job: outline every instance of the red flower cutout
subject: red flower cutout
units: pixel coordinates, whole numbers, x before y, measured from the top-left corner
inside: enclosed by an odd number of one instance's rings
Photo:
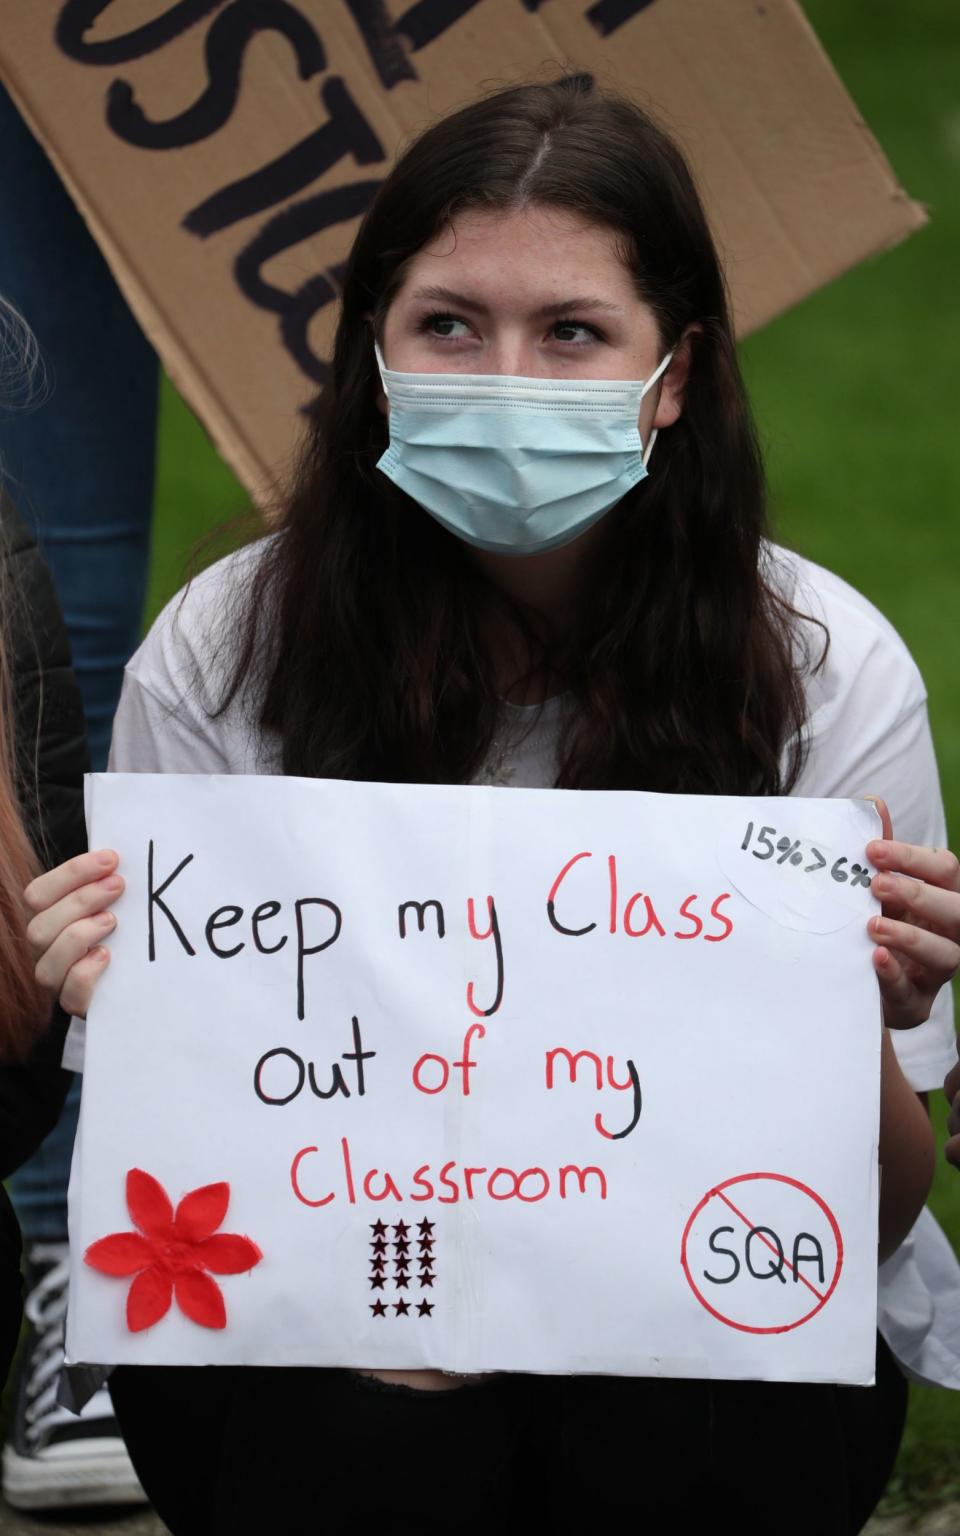
[[[139,1231],[114,1233],[91,1244],[84,1254],[85,1263],[106,1274],[119,1277],[134,1276],[127,1298],[126,1314],[129,1331],[136,1332],[151,1327],[167,1313],[174,1295],[182,1312],[196,1324],[218,1330],[226,1326],[226,1313],[222,1291],[210,1275],[236,1274],[250,1270],[263,1258],[260,1249],[246,1236],[216,1232],[227,1213],[230,1189],[226,1181],[205,1186],[184,1195],[175,1212],[161,1183],[141,1169],[130,1169],[126,1181],[126,1201],[131,1218]]]

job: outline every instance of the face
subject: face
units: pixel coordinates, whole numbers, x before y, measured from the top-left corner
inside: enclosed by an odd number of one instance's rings
[[[382,348],[385,364],[395,371],[491,374],[546,378],[646,379],[664,356],[653,312],[636,297],[632,275],[617,253],[614,232],[565,209],[534,206],[509,212],[470,210],[414,256],[386,317]],[[690,345],[683,341],[663,378],[643,401],[639,425],[644,442],[650,429],[670,426],[680,413]]]

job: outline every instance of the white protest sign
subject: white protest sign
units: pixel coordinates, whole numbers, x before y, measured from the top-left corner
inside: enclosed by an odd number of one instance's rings
[[[110,963],[90,1013],[80,1133],[71,1184],[70,1358],[108,1363],[237,1363],[871,1381],[875,1346],[880,1025],[867,921],[875,907],[863,848],[878,829],[875,810],[862,802],[378,785],[280,778],[95,775],[87,782],[91,845],[117,848],[126,881]]]

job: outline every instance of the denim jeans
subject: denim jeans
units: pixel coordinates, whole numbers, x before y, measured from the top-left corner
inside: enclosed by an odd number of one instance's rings
[[[83,698],[93,769],[104,769],[124,665],[139,641],[147,570],[152,505],[158,381],[158,359],[131,314],[82,218],[5,92],[0,87],[0,292],[20,310],[38,339],[51,386],[47,400],[32,410],[10,413],[0,404],[0,472],[9,494],[32,527],[54,577],[69,632],[75,669]],[[10,1185],[26,1241],[66,1236],[66,1190],[79,1103],[79,1083],[74,1084],[58,1125]]]

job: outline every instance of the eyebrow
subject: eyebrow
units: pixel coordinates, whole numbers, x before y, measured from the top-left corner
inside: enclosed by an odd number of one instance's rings
[[[623,307],[596,296],[575,296],[558,303],[550,303],[542,306],[533,312],[535,318],[540,319],[571,312],[586,310],[600,311],[623,316]],[[415,301],[423,300],[438,301],[469,310],[484,316],[489,316],[489,309],[479,300],[443,287],[433,285],[416,289],[410,296]]]

